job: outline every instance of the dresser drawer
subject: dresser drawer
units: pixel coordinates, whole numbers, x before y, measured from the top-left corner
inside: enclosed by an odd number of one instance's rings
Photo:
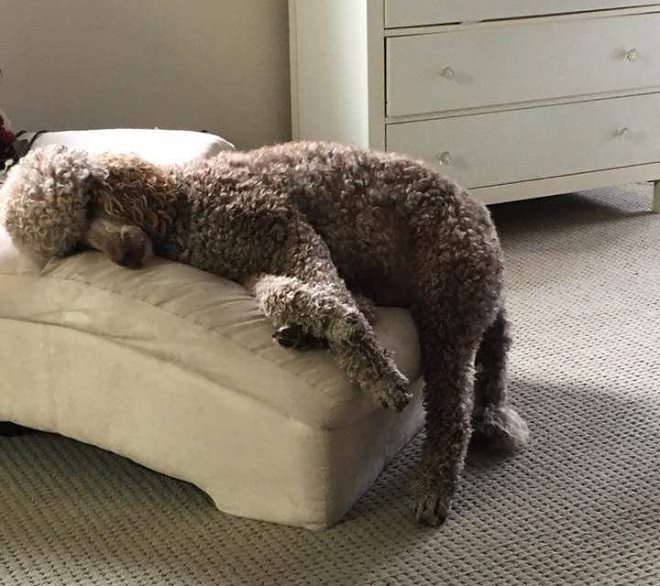
[[[606,17],[538,24],[516,24],[443,33],[389,38],[387,42],[387,116],[397,116],[589,94],[660,86],[660,13],[629,16]]]
[[[385,0],[385,27],[390,28],[439,24],[509,18],[528,16],[579,12],[660,4],[657,0],[516,0]]]
[[[391,124],[387,128],[387,149],[430,161],[468,187],[473,188],[660,161],[660,93],[638,96],[458,117],[439,120]]]

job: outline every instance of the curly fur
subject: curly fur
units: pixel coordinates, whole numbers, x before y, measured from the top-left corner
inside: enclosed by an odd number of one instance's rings
[[[359,291],[377,303],[410,307],[419,329],[425,380],[426,436],[413,486],[419,521],[433,526],[444,520],[461,471],[473,427],[480,437],[516,448],[527,438],[526,425],[509,405],[506,393],[506,355],[509,343],[502,299],[502,261],[498,239],[487,210],[455,183],[423,163],[398,155],[372,152],[329,143],[291,143],[243,153],[230,152],[186,167],[158,167],[131,156],[94,156],[61,148],[31,153],[14,169],[0,196],[5,201],[7,230],[20,245],[47,256],[64,254],[84,245],[103,250],[118,263],[137,267],[151,245],[156,254],[244,283],[275,328],[288,328],[325,341],[349,378],[389,408],[402,409],[410,398],[408,382],[379,343],[351,291]]]
[[[88,207],[91,191],[87,188],[93,181],[94,173],[103,174],[84,153],[70,151],[64,147],[52,147],[44,150],[35,150],[27,156],[26,164],[15,166],[9,174],[3,188],[3,193],[10,195],[2,198],[2,220],[9,233],[13,235],[25,234],[27,238],[14,237],[16,244],[25,244],[28,249],[47,258],[65,255],[86,236]]]

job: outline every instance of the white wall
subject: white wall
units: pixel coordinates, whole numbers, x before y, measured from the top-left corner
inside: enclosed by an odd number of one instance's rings
[[[287,0],[0,0],[0,67],[4,74],[0,84],[0,104],[18,128],[37,129],[95,128],[106,127],[150,127],[204,129],[223,135],[243,148],[286,140],[290,137]]]

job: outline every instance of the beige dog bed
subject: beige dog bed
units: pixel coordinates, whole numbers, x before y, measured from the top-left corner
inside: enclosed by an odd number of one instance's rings
[[[417,335],[409,314],[401,309],[381,308],[375,328],[385,346],[391,349],[400,368],[414,383],[417,398],[400,414],[385,411],[368,396],[350,385],[327,352],[299,352],[274,345],[270,327],[242,286],[186,266],[157,259],[139,272],[117,267],[99,253],[89,252],[45,264],[18,253],[6,233],[0,230],[0,395],[0,419],[62,434],[107,449],[158,471],[191,482],[209,494],[219,509],[233,514],[311,528],[322,528],[335,523],[373,482],[387,460],[412,438],[422,423]],[[131,135],[130,148],[105,148],[94,140],[94,150],[130,150],[160,163],[168,151],[180,162],[198,156],[211,156],[229,144],[208,134],[165,135],[160,140],[140,141],[140,133]]]

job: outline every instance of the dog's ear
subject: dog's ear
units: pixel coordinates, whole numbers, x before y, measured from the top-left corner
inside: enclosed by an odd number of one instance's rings
[[[99,180],[99,172],[87,153],[68,149],[60,144],[30,151],[20,162],[11,168],[5,182],[0,189],[1,220],[13,240],[22,248],[33,252],[45,258],[65,255],[73,250],[84,236],[87,226],[87,210],[90,194],[90,185]]]
[[[170,210],[174,195],[176,183],[167,169],[153,164],[133,155],[121,155],[105,154],[98,159],[108,175],[95,183],[97,185],[92,191],[92,214],[110,217],[122,220],[124,224],[138,226],[150,235],[163,236],[172,222]]]

